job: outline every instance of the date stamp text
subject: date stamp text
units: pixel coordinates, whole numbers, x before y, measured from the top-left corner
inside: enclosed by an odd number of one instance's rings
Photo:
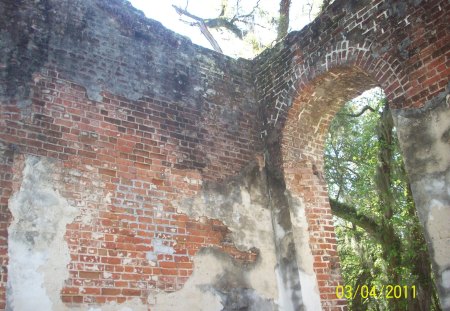
[[[379,299],[377,298],[394,299],[401,299],[416,298],[416,285],[407,286],[409,285],[395,285],[389,284],[378,287],[378,286],[359,285],[355,288],[349,285],[338,285],[336,288],[336,296],[338,299],[345,298],[350,299],[354,299],[358,296],[360,296],[364,299],[369,298]]]

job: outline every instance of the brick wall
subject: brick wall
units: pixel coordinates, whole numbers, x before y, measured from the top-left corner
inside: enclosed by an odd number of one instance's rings
[[[14,174],[17,180],[23,166],[22,160],[13,163],[13,157],[35,156],[55,159],[55,186],[70,205],[79,211],[75,220],[67,225],[64,239],[69,249],[68,277],[59,296],[67,307],[83,304],[123,303],[137,297],[143,304],[153,304],[148,298],[153,290],[172,292],[180,290],[192,274],[194,259],[201,249],[211,247],[227,254],[240,266],[257,265],[265,255],[252,248],[236,247],[227,218],[193,218],[179,211],[173,202],[197,196],[208,182],[223,183],[238,176],[257,159],[261,173],[276,176],[278,193],[285,197],[285,189],[304,208],[307,228],[296,222],[296,206],[286,203],[281,214],[295,246],[291,250],[303,272],[302,256],[311,257],[311,274],[316,281],[323,310],[345,310],[345,302],[335,298],[335,286],[340,281],[338,256],[326,184],[323,178],[323,144],[329,124],[341,104],[376,84],[382,86],[392,106],[398,108],[421,107],[433,98],[445,96],[448,79],[448,1],[419,1],[409,4],[393,1],[335,2],[308,27],[290,34],[281,42],[252,61],[231,59],[191,44],[187,39],[172,33],[153,21],[148,20],[125,1],[78,1],[40,2],[39,3],[4,1],[0,6],[6,18],[0,21],[1,28],[11,30],[2,34],[4,45],[0,46],[0,151],[0,192],[0,257],[2,268],[0,283],[0,309],[4,309],[7,255],[7,229],[11,221],[8,204]],[[309,245],[304,251],[296,238],[302,234],[307,229]],[[271,204],[264,195],[263,204]],[[311,297],[305,293],[304,304]],[[273,223],[282,221],[274,216]]]
[[[71,204],[81,210],[81,215],[67,227],[66,237],[70,250],[71,262],[69,266],[70,276],[61,294],[63,301],[69,303],[104,303],[110,301],[124,302],[127,298],[139,297],[146,302],[149,290],[156,288],[168,291],[179,290],[192,272],[192,259],[201,247],[217,247],[241,262],[254,262],[257,254],[251,251],[238,251],[227,237],[229,230],[221,221],[204,218],[196,220],[178,213],[171,203],[179,196],[193,195],[199,190],[201,181],[213,176],[219,179],[230,175],[252,159],[254,148],[245,137],[250,131],[243,132],[240,141],[229,141],[225,136],[215,137],[198,124],[201,113],[194,109],[148,98],[135,102],[105,92],[101,103],[87,99],[84,89],[72,82],[60,79],[57,71],[45,70],[36,76],[29,119],[11,118],[6,107],[2,118],[6,124],[2,129],[2,140],[14,145],[16,152],[56,158],[62,161],[65,171],[57,178],[67,185],[61,191]],[[157,253],[156,246],[163,246],[175,252]],[[202,154],[199,146],[209,151],[207,157]],[[8,191],[5,187],[3,201],[7,200]],[[202,170],[205,175],[195,172],[194,168]],[[7,230],[6,218],[1,228]],[[11,176],[5,173],[5,179]]]
[[[2,62],[7,68],[3,70],[0,138],[6,149],[2,162],[1,223],[1,251],[2,273],[0,297],[0,309],[4,309],[7,255],[7,229],[10,219],[7,205],[11,175],[9,154],[16,153],[57,159],[62,165],[55,179],[64,183],[60,191],[70,204],[81,212],[74,222],[68,225],[65,236],[70,252],[69,276],[61,293],[61,300],[67,304],[121,302],[138,297],[146,305],[150,290],[175,291],[181,289],[193,271],[193,259],[200,248],[209,247],[219,249],[244,265],[255,261],[257,256],[254,250],[238,250],[230,238],[230,230],[221,221],[204,217],[193,219],[177,212],[172,202],[178,199],[195,195],[207,180],[221,181],[237,174],[261,151],[260,122],[248,122],[258,117],[259,109],[254,100],[249,61],[225,58],[208,50],[192,45],[187,39],[170,32],[154,21],[149,21],[123,1],[60,1],[54,15],[45,13],[53,7],[49,1],[39,5],[7,1],[1,5],[9,19],[2,20],[2,26],[13,30],[18,19],[26,20],[26,27],[21,35],[11,32],[6,39],[12,44],[2,47]],[[25,50],[20,44],[21,39],[36,45]]]
[[[291,33],[272,49],[264,52],[254,60],[256,68],[256,87],[260,104],[265,107],[263,135],[275,169],[286,181],[286,187],[293,195],[302,199],[305,206],[305,212],[309,227],[310,245],[323,308],[340,309],[345,303],[335,298],[335,285],[340,281],[333,224],[326,185],[323,176],[323,147],[329,125],[335,114],[344,103],[366,90],[376,86],[382,86],[392,108],[416,108],[424,106],[435,99],[445,97],[448,92],[449,67],[448,63],[449,49],[448,15],[449,3],[445,1],[424,1],[413,4],[391,1],[366,1],[352,2],[336,1],[314,21],[299,32]]]

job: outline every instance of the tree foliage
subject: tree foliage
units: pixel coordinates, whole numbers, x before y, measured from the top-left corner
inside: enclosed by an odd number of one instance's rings
[[[412,198],[389,108],[381,89],[374,89],[365,97],[361,97],[346,104],[334,119],[330,127],[325,149],[325,172],[328,183],[333,214],[337,216],[336,227],[342,272],[345,283],[356,288],[363,285],[380,287],[388,285],[416,286],[416,299],[413,299],[411,289],[407,299],[386,299],[385,296],[364,298],[359,295],[348,303],[352,310],[439,310],[438,302],[431,273],[431,268],[425,241]]]

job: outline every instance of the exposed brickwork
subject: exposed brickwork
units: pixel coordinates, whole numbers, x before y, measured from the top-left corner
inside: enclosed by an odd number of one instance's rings
[[[0,281],[0,310],[4,310],[7,255],[7,229],[11,219],[8,206],[13,176],[19,180],[21,161],[13,163],[13,153],[18,160],[26,154],[57,159],[59,166],[54,178],[59,181],[58,190],[81,213],[68,227],[65,236],[70,252],[69,276],[60,297],[66,305],[120,303],[138,297],[146,304],[151,290],[176,291],[181,289],[193,272],[193,259],[202,247],[218,248],[244,266],[257,262],[260,255],[255,249],[240,250],[235,247],[228,228],[220,219],[192,219],[178,212],[173,204],[177,199],[196,196],[206,181],[220,182],[237,175],[256,158],[260,160],[260,170],[265,166],[285,183],[286,189],[304,204],[314,271],[324,310],[345,310],[345,302],[335,298],[335,287],[340,281],[338,256],[328,195],[323,175],[323,145],[328,127],[335,113],[345,101],[376,85],[382,86],[392,106],[397,108],[420,107],[433,98],[445,96],[449,73],[448,1],[416,1],[409,3],[390,1],[336,1],[314,22],[301,31],[289,34],[285,40],[252,61],[234,60],[192,45],[185,39],[146,19],[122,0],[61,1],[56,9],[49,0],[40,4],[5,1],[0,5],[7,18],[0,20],[0,27],[12,30],[2,38],[7,44],[1,46],[0,167],[0,257],[2,273]],[[284,193],[284,184],[276,188]],[[45,14],[54,8],[55,15]]]
[[[213,52],[195,47],[182,38],[147,20],[132,9],[122,11],[122,1],[59,3],[58,14],[50,20],[40,19],[49,7],[23,3],[21,8],[23,15],[17,16],[17,6],[12,2],[4,3],[6,14],[43,23],[23,31],[22,36],[36,43],[41,39],[38,50],[24,50],[11,43],[2,54],[7,81],[2,81],[2,96],[19,98],[1,102],[0,138],[9,152],[55,158],[63,162],[64,172],[57,178],[66,186],[60,191],[71,205],[80,209],[80,215],[75,222],[67,226],[66,239],[71,253],[70,276],[61,294],[62,300],[67,304],[120,302],[139,296],[145,304],[150,290],[176,291],[180,289],[192,272],[194,255],[203,247],[214,247],[230,255],[238,262],[249,264],[257,259],[255,250],[241,251],[235,248],[228,229],[221,221],[204,218],[196,220],[177,213],[171,202],[176,199],[195,195],[205,180],[219,181],[238,174],[245,165],[252,161],[262,146],[259,136],[261,122],[248,122],[260,113],[254,102],[249,61],[219,58]],[[9,219],[7,205],[10,175],[6,167],[2,176],[2,243],[1,247],[2,273],[0,309],[4,308],[7,257],[6,232]],[[108,31],[116,31],[113,25],[98,26],[79,44],[81,29],[77,18],[84,19],[87,10],[94,10],[97,4],[103,16],[91,15],[89,23],[110,23],[113,19],[122,25],[115,36],[123,42],[110,41]],[[104,52],[92,53],[92,42],[103,42]],[[118,46],[127,47],[127,55],[113,53]],[[36,60],[28,68],[20,64],[30,58]],[[86,87],[90,97],[100,101],[87,99]],[[148,65],[143,66],[142,54]],[[21,39],[11,35],[11,41]],[[115,68],[113,72],[106,72],[107,68]]]
[[[265,127],[261,135],[266,137],[266,142],[275,166],[285,178],[288,190],[304,199],[309,228],[310,242],[323,308],[340,310],[345,303],[336,299],[334,286],[340,281],[334,231],[326,184],[323,178],[323,145],[328,127],[337,110],[347,101],[364,91],[375,86],[382,87],[392,107],[397,108],[420,107],[437,96],[445,96],[449,73],[448,22],[449,3],[445,1],[429,1],[414,5],[384,1],[341,2],[336,1],[312,23],[300,32],[291,33],[284,41],[255,59],[257,66],[256,85],[261,103],[265,108]]]
[[[325,310],[341,310],[339,306],[346,306],[346,301],[336,299],[335,286],[342,282],[339,271],[339,260],[336,248],[336,243],[332,215],[328,200],[328,192],[323,173],[323,150],[328,128],[335,114],[346,100],[351,99],[355,94],[348,89],[363,90],[374,86],[374,80],[359,70],[344,68],[331,70],[328,74],[315,81],[297,98],[289,112],[282,139],[283,169],[288,189],[293,193],[303,198],[308,226],[310,246],[314,261],[313,265],[321,295],[322,305]],[[313,95],[313,92],[319,93],[322,86],[328,85],[326,94],[320,97]]]
[[[416,5],[399,4],[388,1],[366,1],[342,3],[338,1],[333,4],[312,23],[299,32],[290,33],[285,40],[273,49],[263,53],[255,59],[258,68],[256,79],[261,102],[266,105],[270,105],[266,118],[268,124],[282,123],[295,97],[317,77],[335,67],[346,66],[357,66],[375,78],[385,91],[388,98],[394,107],[418,107],[434,97],[446,87],[449,72],[446,61],[448,53],[448,33],[446,26],[448,22],[448,1],[424,1]]]
[[[195,135],[203,127],[197,124],[200,113],[168,103],[148,99],[135,102],[110,94],[104,94],[102,103],[89,101],[82,87],[68,81],[58,79],[58,72],[46,71],[46,75],[36,76],[30,116],[28,120],[20,118],[20,110],[13,116],[7,108],[2,116],[7,126],[2,127],[2,139],[15,147],[17,152],[57,158],[64,162],[65,173],[56,178],[67,186],[61,191],[70,204],[80,209],[81,214],[76,221],[68,226],[66,236],[71,253],[70,276],[61,294],[65,303],[104,303],[110,301],[123,302],[128,298],[141,297],[145,303],[150,289],[172,291],[180,289],[192,272],[193,266],[192,259],[201,247],[215,247],[229,254],[239,262],[248,264],[255,261],[257,254],[253,251],[242,252],[236,249],[228,236],[230,232],[222,222],[205,218],[194,220],[176,212],[171,202],[180,196],[194,195],[200,188],[202,180],[213,174],[205,163],[205,157],[197,156],[197,145],[218,148],[208,154],[216,158],[209,164],[221,169],[224,178],[252,159],[253,151],[249,149],[234,153],[227,149],[234,144],[246,149],[245,140],[220,145],[214,144],[214,137],[205,137],[207,133]],[[158,253],[155,242],[168,249],[168,253]],[[2,198],[5,210],[8,192],[6,187]],[[194,172],[194,168],[204,169],[204,176]],[[4,179],[12,178],[5,168]],[[8,218],[1,224],[6,232]],[[2,247],[2,258],[6,257],[6,247]],[[146,253],[152,253],[151,260],[146,257]]]

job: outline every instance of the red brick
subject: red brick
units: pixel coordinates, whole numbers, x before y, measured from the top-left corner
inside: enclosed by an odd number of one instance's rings
[[[101,174],[110,176],[115,177],[117,176],[117,172],[114,170],[102,168],[100,168],[99,167],[98,172]]]
[[[102,288],[101,291],[101,295],[108,296],[113,296],[120,295],[121,293],[121,289],[115,288]]]
[[[81,278],[88,279],[99,279],[101,277],[101,273],[99,272],[84,271],[80,271],[79,273],[79,277]]]

